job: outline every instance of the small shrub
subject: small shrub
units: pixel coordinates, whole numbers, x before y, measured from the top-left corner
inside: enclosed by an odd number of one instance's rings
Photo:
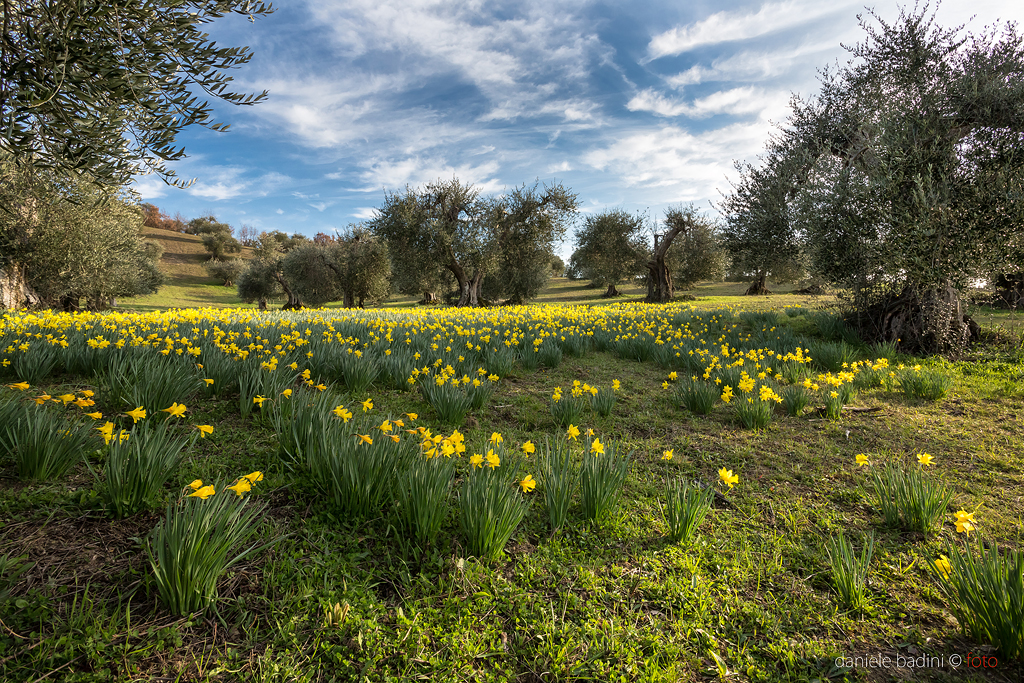
[[[539,349],[531,345],[528,345],[519,352],[519,360],[524,369],[530,371],[534,371],[539,367],[541,360]]]
[[[168,406],[177,401],[185,402],[203,386],[195,365],[188,360],[176,357],[164,357],[153,351],[130,354],[117,354],[110,357],[106,370],[101,376],[99,382],[102,396],[107,404],[115,410],[128,410],[141,406]]]
[[[826,544],[826,550],[831,568],[833,581],[842,605],[851,610],[858,611],[863,610],[867,604],[865,588],[874,546],[874,533],[869,533],[859,555],[855,553],[851,542],[841,533],[837,537],[831,538]]]
[[[695,538],[697,529],[710,511],[714,497],[714,489],[690,485],[677,480],[672,480],[667,483],[666,500],[663,513],[669,533],[669,538],[672,542],[687,545]]]
[[[813,363],[822,369],[831,372],[840,372],[855,361],[856,353],[854,348],[845,342],[813,342],[810,346],[810,356]]]

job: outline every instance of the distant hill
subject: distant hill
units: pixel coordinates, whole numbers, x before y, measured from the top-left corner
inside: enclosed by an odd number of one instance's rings
[[[158,266],[166,278],[166,283],[156,294],[120,300],[117,308],[143,311],[172,308],[206,307],[232,307],[244,305],[238,297],[236,288],[223,286],[219,280],[208,276],[202,265],[210,259],[202,244],[201,237],[155,228],[143,227],[143,235],[146,240],[160,244],[164,251]],[[240,257],[245,259],[252,258],[252,248],[244,247]]]

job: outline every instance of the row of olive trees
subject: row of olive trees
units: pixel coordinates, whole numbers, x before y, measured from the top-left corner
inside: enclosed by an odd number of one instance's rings
[[[593,286],[606,288],[605,297],[619,296],[617,285],[644,277],[648,280],[649,301],[663,301],[671,299],[676,288],[686,289],[701,281],[723,279],[728,261],[724,248],[721,244],[716,225],[690,208],[672,209],[667,213],[664,232],[650,234],[644,214],[632,214],[620,209],[610,210],[587,216],[575,234],[575,247],[566,272],[570,278],[589,280]],[[656,259],[661,251],[661,263]],[[659,291],[659,283],[665,291]]]
[[[498,195],[486,196],[471,185],[454,179],[436,181],[419,188],[407,188],[405,192],[389,194],[368,227],[388,248],[393,256],[393,288],[405,294],[421,294],[427,303],[437,300],[440,292],[455,291],[454,302],[459,306],[473,306],[500,299],[513,303],[522,303],[535,297],[551,275],[554,247],[563,237],[577,210],[577,196],[559,184],[522,186]]]
[[[343,301],[346,307],[363,306],[366,302],[377,303],[386,298],[390,292],[391,260],[387,246],[362,226],[351,226],[348,230],[333,237],[322,234],[312,241],[301,235],[288,235],[279,231],[261,233],[253,240],[253,257],[238,277],[237,286],[240,298],[247,303],[257,302],[262,310],[271,300],[285,298],[284,309],[296,309],[306,305],[317,306],[334,301]]]

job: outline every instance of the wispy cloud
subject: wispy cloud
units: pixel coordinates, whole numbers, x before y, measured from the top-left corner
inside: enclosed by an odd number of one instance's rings
[[[626,105],[630,111],[646,111],[662,117],[673,117],[684,116],[695,119],[699,119],[719,114],[737,115],[760,114],[767,113],[769,117],[775,113],[784,111],[788,93],[769,93],[763,89],[751,86],[747,86],[713,93],[705,97],[688,102],[668,98],[652,89],[642,91],[632,98]]]
[[[855,4],[847,0],[843,2],[828,2],[792,0],[785,2],[763,4],[756,12],[746,11],[723,11],[687,25],[674,28],[654,36],[648,46],[648,54],[651,59],[684,53],[701,46],[744,40],[792,28],[829,15],[847,11],[847,7]]]

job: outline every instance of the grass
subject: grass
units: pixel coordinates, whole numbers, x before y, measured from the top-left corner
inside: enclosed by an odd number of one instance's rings
[[[478,452],[494,430],[503,433],[507,445],[564,438],[545,406],[554,388],[578,379],[600,387],[621,380],[616,406],[607,418],[588,413],[583,425],[633,455],[622,501],[609,518],[587,523],[576,499],[561,530],[553,534],[540,489],[524,496],[532,503],[501,558],[488,563],[472,557],[460,541],[458,512],[453,506],[433,543],[414,554],[401,542],[395,519],[385,514],[357,520],[344,517],[282,464],[271,424],[239,419],[235,394],[189,403],[191,423],[216,425],[216,433],[198,442],[165,491],[174,496],[194,479],[213,479],[220,472],[264,471],[257,499],[268,504],[261,534],[281,542],[236,564],[219,585],[218,610],[205,618],[175,617],[157,606],[142,543],[159,521],[156,513],[109,521],[84,463],[59,482],[21,483],[8,459],[0,470],[0,557],[25,557],[32,563],[14,583],[8,604],[0,606],[0,679],[100,681],[164,679],[198,681],[602,680],[693,681],[719,677],[756,681],[885,680],[896,671],[835,670],[835,657],[916,652],[947,656],[978,649],[959,632],[927,566],[953,540],[952,511],[978,508],[979,534],[1003,548],[1024,548],[1024,448],[1021,356],[984,347],[959,361],[919,360],[953,377],[951,394],[941,403],[921,403],[880,387],[860,390],[854,405],[878,411],[846,414],[837,422],[777,415],[764,431],[748,431],[721,404],[707,416],[693,416],[660,387],[666,372],[654,363],[621,359],[612,351],[565,358],[558,367],[516,372],[502,380],[489,406],[461,429]],[[927,537],[885,527],[854,455],[885,452],[934,454],[933,472],[952,487],[955,496],[939,531]],[[667,478],[714,484],[719,467],[731,468],[741,479],[712,509],[691,546],[671,544],[661,508]],[[837,604],[822,539],[842,532],[857,540],[875,532],[866,614],[849,613]],[[374,412],[384,416],[416,411],[425,427],[443,429],[419,393],[372,389]],[[1020,664],[1001,661],[996,670],[898,672],[938,680],[1016,680]],[[48,378],[41,388],[54,396],[91,385],[87,377],[64,375]],[[339,624],[325,627],[325,614],[336,605],[349,605]]]

